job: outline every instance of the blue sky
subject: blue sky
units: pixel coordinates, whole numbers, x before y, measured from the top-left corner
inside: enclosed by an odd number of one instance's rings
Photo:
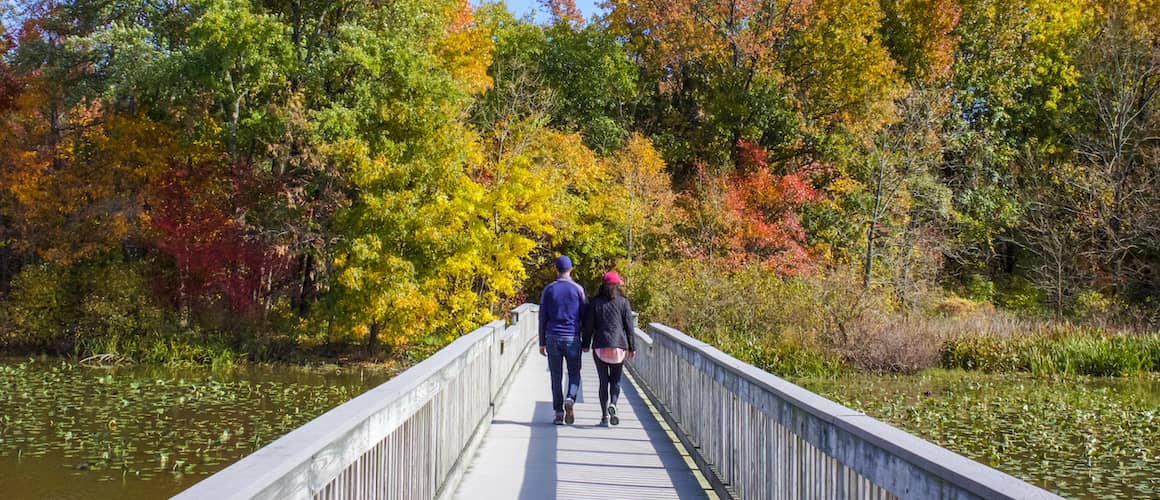
[[[508,10],[518,17],[522,17],[525,14],[534,10],[538,13],[535,18],[538,21],[544,21],[547,17],[545,8],[543,8],[538,0],[505,0]],[[595,5],[602,0],[575,0],[576,5],[586,19],[590,19],[594,15],[602,11]],[[482,0],[474,0],[471,2],[475,5],[482,3]]]

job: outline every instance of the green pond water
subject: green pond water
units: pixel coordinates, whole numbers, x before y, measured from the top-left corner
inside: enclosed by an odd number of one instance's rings
[[[84,499],[167,498],[341,403],[391,377],[390,371],[355,368],[250,367],[215,373],[208,370],[147,367],[88,368],[50,358],[0,360],[0,497]],[[838,378],[792,380],[798,384],[970,457],[1072,499],[1160,498],[1160,377],[1039,379],[1017,374],[990,374],[936,371],[912,376],[849,375]]]
[[[1069,498],[1083,499],[1160,498],[1160,375],[1125,378],[1097,378],[1077,377],[1038,379],[1026,375],[935,371],[911,376],[852,375],[829,379],[797,379],[793,382],[854,409],[859,410],[978,461]]]
[[[78,499],[167,498],[332,408],[391,377],[390,371],[362,368],[247,367],[215,373],[208,370],[147,367],[89,368],[50,358],[0,361],[0,497],[19,499]]]

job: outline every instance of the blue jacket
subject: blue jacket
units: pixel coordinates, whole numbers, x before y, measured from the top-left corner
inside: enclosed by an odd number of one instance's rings
[[[581,334],[581,317],[586,298],[583,288],[577,283],[569,278],[560,278],[548,285],[543,291],[540,302],[539,315],[539,346],[545,346],[548,335],[578,338]]]

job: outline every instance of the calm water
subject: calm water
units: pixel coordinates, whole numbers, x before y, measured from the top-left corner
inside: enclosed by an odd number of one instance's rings
[[[0,360],[0,496],[6,498],[120,499],[125,498],[166,498],[391,376],[390,371],[356,368],[251,367],[217,374],[202,370],[131,367],[110,369],[86,368],[51,359]],[[850,375],[837,379],[799,379],[794,382],[977,460],[1071,498],[1160,498],[1160,377],[1036,379],[1022,375],[993,375],[957,372],[933,372],[911,376]]]
[[[990,374],[936,371],[912,376],[851,375],[836,379],[798,379],[795,383],[948,448],[1068,498],[1087,499],[1160,498],[1160,375],[1125,378],[1100,378],[1078,377],[1038,379],[1022,374]]]
[[[341,403],[388,379],[390,371],[359,368],[248,367],[219,374],[204,370],[128,367],[108,369],[86,368],[49,358],[0,361],[0,497],[9,498],[119,499],[124,498],[167,498]]]

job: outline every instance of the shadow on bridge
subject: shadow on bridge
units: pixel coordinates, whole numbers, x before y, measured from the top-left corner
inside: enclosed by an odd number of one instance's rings
[[[551,423],[554,416],[544,358],[533,353],[519,370],[508,393],[496,408],[496,416],[459,486],[457,498],[498,498],[529,500],[568,498],[706,498],[706,492],[669,436],[641,398],[641,393],[626,380],[622,383],[620,406],[621,425],[609,428],[599,427],[600,411],[596,393],[598,386],[590,355],[585,355],[582,373],[586,398],[576,405],[576,421],[574,425],[556,426]]]
[[[551,423],[554,416],[551,402],[536,402],[531,422],[521,423],[506,421],[493,421],[492,429],[500,428],[505,425],[526,425],[530,430],[528,450],[524,465],[523,481],[520,487],[519,500],[556,500],[556,471],[558,434],[556,426]]]

